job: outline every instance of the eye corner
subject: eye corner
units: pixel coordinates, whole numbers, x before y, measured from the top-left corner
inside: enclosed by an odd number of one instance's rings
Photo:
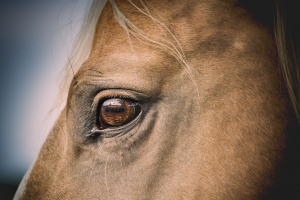
[[[92,141],[98,141],[99,138],[103,138],[101,137],[101,133],[100,131],[96,129],[93,129],[90,131],[85,135],[86,141],[90,143]]]

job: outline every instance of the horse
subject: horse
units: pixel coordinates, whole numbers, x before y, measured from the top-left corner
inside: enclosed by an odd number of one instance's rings
[[[22,180],[14,199],[210,199],[275,199],[279,197],[286,199],[294,191],[287,189],[286,184],[293,185],[291,181],[297,170],[288,173],[291,166],[297,166],[293,161],[296,154],[291,144],[295,141],[299,132],[299,70],[296,64],[296,54],[289,54],[284,19],[280,2],[275,8],[269,5],[258,7],[263,2],[230,0],[132,0],[108,1],[94,0],[84,22],[77,42],[68,61],[65,84],[62,94],[68,89],[66,103],[37,158]],[[273,22],[273,10],[275,14],[275,26]],[[261,8],[268,8],[259,13]]]

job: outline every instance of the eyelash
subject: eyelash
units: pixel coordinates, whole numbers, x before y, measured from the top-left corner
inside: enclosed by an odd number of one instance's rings
[[[109,99],[116,98],[127,99],[131,99],[135,101],[138,101],[134,98],[133,98],[129,95],[125,94],[121,94],[117,92],[112,91],[106,94],[99,94],[99,93],[95,96],[94,100],[91,106],[92,110],[97,110],[97,112],[98,112],[100,104]]]
[[[105,99],[104,97],[102,101],[104,101],[108,99],[116,98],[127,99],[131,99],[129,95],[116,93],[117,92],[113,92],[110,94],[106,95]]]

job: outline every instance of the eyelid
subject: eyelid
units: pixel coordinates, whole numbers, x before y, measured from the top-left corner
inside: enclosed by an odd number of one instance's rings
[[[91,106],[92,110],[96,110],[100,101],[105,99],[116,98],[129,99],[140,102],[143,99],[148,97],[147,95],[135,92],[136,91],[128,91],[121,89],[112,89],[114,90],[108,89],[110,90],[103,90],[96,95]]]

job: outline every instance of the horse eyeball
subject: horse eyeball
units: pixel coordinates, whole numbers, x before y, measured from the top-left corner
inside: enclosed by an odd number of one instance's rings
[[[123,125],[131,121],[136,118],[141,111],[141,107],[139,103],[128,99],[112,98],[114,99],[109,99],[104,101],[100,107],[99,116],[99,122],[100,126],[99,127],[100,129],[104,129],[108,128],[112,126],[118,126]]]

